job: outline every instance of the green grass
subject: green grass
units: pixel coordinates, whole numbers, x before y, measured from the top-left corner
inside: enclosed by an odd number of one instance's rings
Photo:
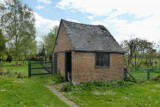
[[[15,61],[10,62],[12,63],[4,62],[3,63],[3,68],[5,71],[9,71],[13,73],[17,72],[18,73],[22,73],[27,76],[28,72],[28,63],[22,64],[20,65],[22,66],[15,66]]]
[[[0,76],[0,107],[68,107],[65,103],[60,100],[47,89],[46,87],[49,83],[50,79],[50,76],[40,76],[29,78],[16,78],[16,76],[11,76],[5,75],[7,76]],[[14,66],[14,63],[4,63],[3,70],[8,71],[8,70],[15,75],[14,73],[16,72],[21,73],[27,76],[27,64],[25,64],[22,66]]]
[[[66,96],[67,97],[75,102],[82,107],[159,107],[160,103],[160,99],[159,101],[160,95],[160,83],[156,82],[147,82],[149,83],[144,83],[131,85],[127,87],[108,88],[97,89],[89,91],[81,91],[83,90],[75,91],[71,91],[65,94]]]

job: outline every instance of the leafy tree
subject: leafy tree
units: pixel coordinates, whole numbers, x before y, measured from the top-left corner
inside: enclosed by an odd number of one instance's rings
[[[37,60],[40,61],[46,61],[46,51],[44,47],[44,44],[41,50],[40,48],[40,50],[37,55]]]
[[[36,55],[37,53],[37,42],[35,41],[35,37],[31,37],[27,38],[24,38],[22,41],[23,45],[22,46],[22,51],[21,55],[20,55],[22,60],[23,60],[25,63],[28,57],[29,59],[30,55]]]
[[[53,50],[55,40],[58,29],[58,27],[56,26],[54,27],[52,28],[54,29],[51,29],[47,36],[44,36],[43,41],[44,41],[44,45],[46,50],[46,57],[50,59],[51,61],[51,58]]]
[[[128,64],[127,62],[128,66],[134,66],[135,68],[140,67],[143,65],[145,65],[147,67],[151,67],[153,64],[154,60],[156,57],[156,51],[154,43],[155,45],[155,43],[150,42],[146,40],[137,38],[133,38],[135,39],[125,40],[122,42],[122,47],[126,50],[127,54],[126,53],[125,58],[128,62]]]
[[[16,60],[16,65],[18,65],[18,61],[20,57],[20,56],[23,51],[22,51],[24,47],[24,40],[27,40],[29,38],[35,38],[35,28],[34,23],[35,25],[35,19],[32,11],[27,5],[23,5],[19,0],[5,0],[3,5],[2,3],[0,6],[0,10],[2,12],[1,21],[1,25],[3,29],[2,29],[5,33],[5,35],[8,41],[8,43],[11,49],[13,50],[14,56]]]
[[[6,41],[3,35],[1,29],[0,32],[0,58],[1,60],[4,54],[6,49],[6,44],[5,46]]]
[[[134,38],[136,39],[126,40],[125,39],[122,43],[122,47],[126,50],[127,54],[126,52],[128,58],[126,59],[128,59],[127,62],[127,66],[130,66],[131,62],[133,58],[133,55],[136,51],[137,44],[138,40],[138,38]]]

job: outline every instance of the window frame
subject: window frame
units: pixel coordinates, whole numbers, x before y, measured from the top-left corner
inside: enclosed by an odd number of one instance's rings
[[[96,52],[95,55],[95,68],[109,68],[110,66],[110,53],[106,52]],[[102,58],[104,54],[108,56],[107,57],[106,59],[99,59],[101,57]],[[99,61],[99,64],[97,66],[97,61]],[[103,66],[100,66],[100,62],[102,65]],[[97,58],[98,56],[99,58]],[[105,62],[106,60],[107,62]],[[106,65],[104,64],[106,63]]]

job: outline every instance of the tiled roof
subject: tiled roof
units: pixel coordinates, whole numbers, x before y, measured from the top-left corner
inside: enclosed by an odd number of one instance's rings
[[[72,45],[74,49],[74,50],[85,51],[96,51],[113,52],[124,53],[123,49],[122,48],[117,42],[107,29],[104,26],[100,25],[90,25],[78,23],[67,21],[62,19],[61,22],[64,26],[71,41]]]

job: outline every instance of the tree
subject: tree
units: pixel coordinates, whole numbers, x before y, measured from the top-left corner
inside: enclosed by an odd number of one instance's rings
[[[0,32],[0,59],[4,59],[2,58],[4,54],[6,49],[6,44],[5,46],[6,41],[3,35],[1,29]]]
[[[128,61],[128,66],[134,66],[135,68],[140,67],[142,66],[140,65],[145,65],[147,67],[151,67],[153,64],[153,62],[157,55],[156,54],[155,43],[150,42],[146,40],[137,38],[133,38],[135,39],[125,40],[122,42],[122,46],[125,50],[127,52],[126,57],[126,58]]]
[[[35,19],[32,11],[27,5],[23,5],[19,0],[7,0],[3,2],[5,3],[3,4],[1,4],[0,7],[1,10],[0,11],[2,11],[1,21],[1,25],[3,29],[2,29],[5,33],[5,35],[8,41],[8,43],[12,49],[14,54],[14,56],[16,60],[16,65],[18,65],[18,61],[20,57],[20,53],[21,54],[24,47],[24,40],[28,40],[26,39],[31,38],[35,39]]]
[[[127,57],[128,60],[127,61],[127,66],[130,66],[133,56],[133,55],[136,51],[137,44],[138,40],[138,38],[134,38],[136,39],[124,40],[122,43],[122,47],[126,50],[127,54],[128,59]]]
[[[21,56],[21,61],[22,59],[25,63],[28,57],[29,59],[30,55],[36,55],[37,53],[37,42],[35,41],[35,37],[31,37],[29,38],[24,38],[22,41],[23,45],[22,46],[22,52],[20,56]]]
[[[47,56],[45,57],[49,57],[47,58],[52,59],[50,58],[52,55],[53,49],[56,36],[58,29],[58,28],[56,25],[54,28],[53,26],[53,30],[52,28],[46,37],[45,35],[43,39],[44,43],[44,44],[46,51]]]

